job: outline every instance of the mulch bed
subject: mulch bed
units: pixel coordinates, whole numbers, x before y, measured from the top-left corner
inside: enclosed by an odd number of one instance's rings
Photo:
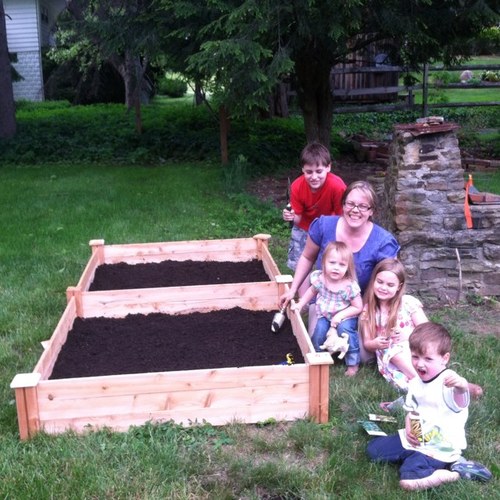
[[[132,265],[126,263],[104,264],[97,267],[94,279],[88,290],[97,291],[139,288],[147,288],[179,286],[252,282],[264,282],[270,280],[264,269],[262,261],[255,259],[247,262],[185,261],[165,261],[157,263],[144,263]]]
[[[170,315],[158,313],[129,315],[124,318],[77,318],[57,359],[50,379],[54,379],[183,370],[188,370],[285,364],[289,352],[296,363],[304,363],[303,358],[288,319],[278,333],[271,333],[271,325],[274,312],[252,311],[238,308],[233,309],[183,315]]]

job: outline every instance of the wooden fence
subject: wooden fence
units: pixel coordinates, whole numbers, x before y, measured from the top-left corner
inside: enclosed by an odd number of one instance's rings
[[[338,103],[361,96],[374,96],[374,100],[378,97],[386,95],[388,100],[394,99],[395,94],[401,102],[393,103],[380,103],[338,106],[334,107],[334,113],[382,112],[399,111],[412,111],[421,108],[423,116],[427,116],[429,108],[459,107],[500,106],[500,101],[449,103],[429,103],[428,94],[429,88],[450,89],[477,89],[500,88],[500,82],[463,83],[445,84],[436,85],[429,83],[429,73],[437,71],[491,70],[496,71],[500,70],[500,65],[465,65],[452,67],[434,66],[424,66],[423,71],[423,83],[407,87],[402,85],[359,88],[334,88],[333,93]],[[397,66],[384,66],[334,68],[332,72],[332,80],[338,75],[349,73],[399,73],[406,72],[405,68]],[[422,90],[423,100],[422,104],[415,104],[414,94],[415,90]]]

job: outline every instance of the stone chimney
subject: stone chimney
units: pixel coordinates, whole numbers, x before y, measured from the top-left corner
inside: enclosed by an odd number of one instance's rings
[[[441,300],[456,301],[463,294],[500,295],[500,205],[471,206],[475,228],[467,229],[464,212],[465,191],[464,186],[464,174],[456,132],[459,126],[451,122],[445,123],[442,117],[428,117],[411,124],[401,124],[395,126],[390,158],[385,180],[384,223],[396,236],[402,247],[400,257],[408,272],[408,288],[410,293]]]

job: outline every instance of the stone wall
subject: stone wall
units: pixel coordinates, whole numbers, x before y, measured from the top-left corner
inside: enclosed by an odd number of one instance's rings
[[[500,205],[470,205],[475,228],[467,230],[464,212],[465,191],[464,186],[464,175],[456,132],[458,125],[429,118],[416,123],[396,126],[391,149],[389,164],[383,185],[382,211],[377,219],[395,234],[402,247],[400,257],[408,272],[408,291],[422,297],[450,301],[455,301],[470,293],[486,296],[500,296]]]

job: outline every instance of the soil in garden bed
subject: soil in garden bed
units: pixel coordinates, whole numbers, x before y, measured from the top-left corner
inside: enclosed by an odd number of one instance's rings
[[[170,315],[158,313],[129,315],[124,318],[77,318],[57,359],[50,379],[54,379],[154,372],[286,364],[287,354],[291,354],[295,363],[304,363],[303,358],[288,319],[278,333],[272,333],[271,325],[274,312],[245,310],[240,308],[203,313],[198,312],[184,315]]]
[[[250,261],[240,262],[194,261],[166,261],[155,263],[128,264],[126,263],[104,264],[97,267],[94,279],[89,288],[90,291],[98,291],[123,289],[183,286],[251,282],[264,282],[270,280],[264,269],[262,261],[255,259]]]

